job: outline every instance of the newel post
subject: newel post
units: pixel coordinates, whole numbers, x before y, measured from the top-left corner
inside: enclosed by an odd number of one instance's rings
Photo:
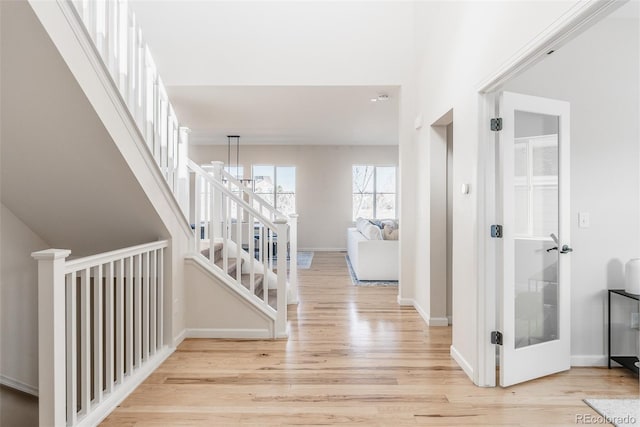
[[[288,222],[285,217],[278,217],[274,222],[277,228],[278,244],[279,244],[277,262],[277,306],[276,329],[276,338],[282,338],[287,337],[287,266],[286,247]]]
[[[70,255],[71,251],[58,249],[50,249],[32,253],[32,257],[38,261],[38,322],[39,422],[39,426],[66,426],[66,367],[65,284],[65,259]]]
[[[288,304],[298,304],[298,299],[297,254],[298,251],[297,246],[297,238],[298,214],[289,214],[289,241],[290,239],[289,254],[290,262],[289,279]]]

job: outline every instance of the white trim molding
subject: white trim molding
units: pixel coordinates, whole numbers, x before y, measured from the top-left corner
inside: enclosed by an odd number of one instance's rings
[[[237,339],[269,339],[273,337],[272,332],[268,329],[236,329],[214,328],[191,328],[186,330],[186,338],[214,338]]]
[[[38,397],[38,387],[23,382],[5,375],[0,374],[0,384],[9,388],[11,388],[27,394],[29,394]]]
[[[467,375],[471,379],[473,379],[473,369],[471,364],[467,362],[461,354],[457,350],[452,344],[450,347],[450,354],[451,356]]]
[[[494,181],[495,158],[491,152],[495,146],[495,134],[485,125],[495,112],[495,92],[500,90],[508,81],[517,76],[545,57],[549,51],[557,49],[599,21],[613,10],[623,5],[629,0],[585,0],[576,3],[564,14],[543,31],[534,37],[501,66],[476,86],[480,104],[478,123],[482,125],[478,132],[480,139],[478,155],[477,181],[479,185],[477,190],[478,234],[478,255],[477,318],[476,375],[471,377],[477,386],[495,386],[495,346],[488,341],[489,332],[497,327],[496,310],[497,285],[495,268],[497,257],[495,243],[487,241],[486,231],[496,218],[495,203],[495,189],[491,186]],[[592,356],[580,356],[575,359],[576,363],[586,363]]]
[[[570,361],[571,367],[603,367],[607,366],[607,356],[603,354],[604,355],[572,355]]]

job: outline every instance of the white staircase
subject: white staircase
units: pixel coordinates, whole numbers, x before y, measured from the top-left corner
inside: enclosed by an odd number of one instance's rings
[[[227,173],[219,162],[209,172],[188,160],[188,130],[180,126],[136,20],[126,1],[28,1],[114,142],[140,186],[157,211],[171,239],[67,261],[68,250],[53,249],[33,254],[39,263],[39,417],[41,426],[96,425],[157,366],[184,337],[281,338],[287,337],[287,304],[297,302],[297,215],[285,217]]]

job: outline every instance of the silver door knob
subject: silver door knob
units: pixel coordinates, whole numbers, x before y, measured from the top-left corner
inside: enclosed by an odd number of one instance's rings
[[[560,251],[560,253],[566,254],[567,253],[573,252],[573,249],[567,245],[565,245],[567,244],[563,245]]]

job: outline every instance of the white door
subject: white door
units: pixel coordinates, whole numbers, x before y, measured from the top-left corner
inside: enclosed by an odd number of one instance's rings
[[[502,274],[498,322],[502,337],[500,349],[500,386],[507,386],[570,369],[570,240],[569,142],[569,104],[566,102],[512,93],[502,92],[498,107],[502,121],[502,129],[499,133],[499,198],[502,206],[502,255],[498,269]]]

